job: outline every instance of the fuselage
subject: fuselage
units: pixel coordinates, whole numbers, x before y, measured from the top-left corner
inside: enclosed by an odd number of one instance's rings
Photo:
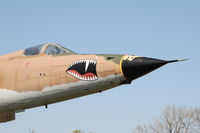
[[[177,61],[179,60],[167,61],[143,57],[128,55],[119,55],[87,54],[78,54],[67,49],[59,45],[52,43],[41,45],[12,53],[0,57],[0,122],[7,122],[15,119],[15,112],[16,112],[30,108],[46,105],[87,95],[104,91],[123,84],[130,84],[132,80],[144,75],[168,63]]]
[[[114,87],[120,84],[125,78],[120,70],[120,61],[123,55],[115,55],[115,59],[106,59],[114,56],[110,55],[85,55],[72,54],[68,55],[64,55],[54,56],[42,55],[36,56],[24,57],[13,59],[9,59],[0,63],[0,112],[18,110],[30,108],[49,104],[78,97],[94,93],[103,91]],[[82,71],[81,69],[85,70],[86,65],[87,61],[89,63],[88,69],[95,69],[96,75],[92,75],[92,72],[79,75],[76,71]],[[80,67],[74,70],[66,71],[74,63],[78,63],[73,65],[76,67]],[[82,63],[78,64],[80,60]]]

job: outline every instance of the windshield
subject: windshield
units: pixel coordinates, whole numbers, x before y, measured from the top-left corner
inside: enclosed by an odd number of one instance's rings
[[[29,48],[28,48],[24,50],[24,55],[27,56],[32,56],[41,54],[52,55],[63,55],[72,54],[76,54],[76,53],[59,45],[54,43],[47,43],[49,44],[45,44]],[[44,48],[44,52],[43,50]]]
[[[61,55],[68,54],[72,54],[75,53],[67,49],[62,47],[63,46],[49,44],[46,49],[45,52],[46,55]]]
[[[65,51],[62,49],[58,48],[58,47],[53,45],[49,45],[49,47],[48,45],[45,51],[45,54],[48,55],[52,55],[65,54]]]
[[[27,56],[39,55],[43,46],[44,45],[41,45],[33,47],[26,49],[25,48],[24,55]]]

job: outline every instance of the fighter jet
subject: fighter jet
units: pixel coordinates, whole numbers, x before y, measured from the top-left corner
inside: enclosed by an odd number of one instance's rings
[[[132,55],[123,55],[101,54],[79,54],[74,52],[55,43],[49,43],[29,48],[5,55],[0,56],[0,123],[15,120],[15,113],[21,112],[27,109],[42,106],[48,107],[47,105],[71,99],[79,97],[104,91],[125,84],[130,84],[134,80],[164,65],[169,63],[182,61],[184,60],[171,60],[169,61]]]

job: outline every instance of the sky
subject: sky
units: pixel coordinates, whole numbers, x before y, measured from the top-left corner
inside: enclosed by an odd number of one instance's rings
[[[46,109],[42,107],[27,110],[23,113],[17,114],[15,121],[4,124],[0,124],[0,133],[29,133],[29,129],[35,129],[35,133],[70,133],[75,129],[81,129],[86,132],[93,131],[97,133],[131,133],[137,125],[144,124],[159,116],[160,112],[169,105],[176,105],[182,107],[200,107],[200,51],[200,0],[194,0],[98,0],[36,0],[32,1],[28,0],[0,0],[0,55],[37,45],[50,42],[54,42],[79,53],[88,54],[96,53],[101,54],[124,54],[137,55],[169,60],[180,58],[190,58],[189,61],[172,64],[167,65],[141,78],[136,80],[130,85],[124,85],[104,92],[100,94],[95,94],[63,102],[51,105]]]

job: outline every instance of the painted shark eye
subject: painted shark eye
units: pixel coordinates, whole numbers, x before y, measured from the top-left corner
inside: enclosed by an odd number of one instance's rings
[[[71,75],[81,80],[96,80],[98,79],[96,71],[96,66],[97,62],[94,60],[81,60],[77,61],[70,65],[66,72]]]

